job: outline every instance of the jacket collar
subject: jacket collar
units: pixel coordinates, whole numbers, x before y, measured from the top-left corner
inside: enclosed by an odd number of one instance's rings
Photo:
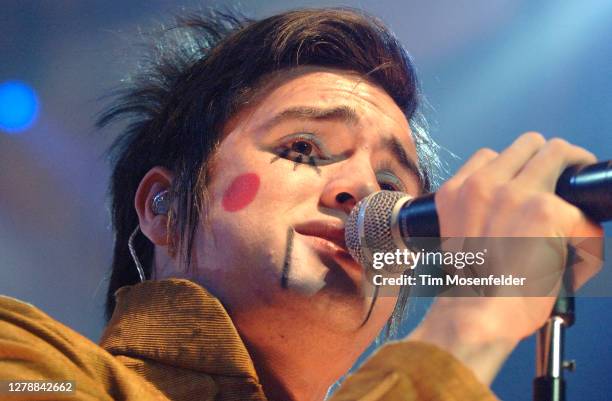
[[[112,317],[100,341],[100,345],[110,353],[117,356],[122,355],[145,360],[151,360],[171,366],[197,371],[210,375],[216,375],[249,377],[258,382],[257,374],[247,350],[228,314],[219,301],[198,284],[182,279],[170,279],[158,281],[148,281],[136,285],[123,287],[116,292],[116,306]]]

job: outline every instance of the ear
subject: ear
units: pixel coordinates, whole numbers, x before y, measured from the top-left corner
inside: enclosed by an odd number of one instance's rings
[[[171,171],[159,166],[150,169],[140,182],[134,199],[135,207],[139,220],[140,230],[153,244],[160,246],[167,246],[169,241],[168,224],[168,215],[160,214],[154,214],[153,209],[153,200],[156,195],[165,190],[170,190],[173,177]]]

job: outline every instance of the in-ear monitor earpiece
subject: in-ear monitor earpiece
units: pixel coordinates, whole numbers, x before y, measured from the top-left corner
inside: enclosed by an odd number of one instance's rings
[[[154,215],[167,215],[169,210],[169,190],[163,190],[154,196],[152,203],[152,210]]]

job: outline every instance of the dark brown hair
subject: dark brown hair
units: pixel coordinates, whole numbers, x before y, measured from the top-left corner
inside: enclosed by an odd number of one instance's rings
[[[139,183],[152,166],[163,166],[174,173],[171,192],[175,209],[170,221],[174,232],[180,233],[177,246],[188,265],[195,231],[205,199],[209,173],[208,164],[221,139],[224,125],[256,91],[262,77],[300,66],[323,66],[357,72],[384,89],[397,104],[411,123],[423,172],[426,192],[430,187],[433,170],[438,164],[435,146],[418,120],[417,110],[419,99],[417,80],[413,64],[400,43],[378,19],[353,9],[305,9],[287,12],[256,21],[216,12],[179,18],[175,27],[163,31],[156,40],[147,61],[131,80],[128,87],[118,92],[115,102],[97,120],[100,127],[116,120],[127,120],[127,125],[111,147],[113,170],[110,189],[114,235],[114,250],[111,276],[107,296],[106,314],[109,319],[115,307],[114,293],[118,288],[138,282],[138,275],[128,249],[128,238],[139,222],[132,203]],[[154,246],[142,235],[138,235],[133,243],[144,268],[146,277],[150,277]],[[400,298],[394,318],[398,325],[407,298],[407,290]]]

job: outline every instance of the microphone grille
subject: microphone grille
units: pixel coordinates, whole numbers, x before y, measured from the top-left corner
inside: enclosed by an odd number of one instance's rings
[[[345,237],[345,242],[352,257],[367,269],[372,269],[372,262],[373,254],[379,252],[394,252],[401,244],[395,244],[392,229],[394,208],[401,199],[409,199],[409,195],[402,192],[385,190],[373,193],[359,201],[352,210],[346,222]],[[384,269],[391,273],[397,273],[405,270],[406,266],[385,265]]]

